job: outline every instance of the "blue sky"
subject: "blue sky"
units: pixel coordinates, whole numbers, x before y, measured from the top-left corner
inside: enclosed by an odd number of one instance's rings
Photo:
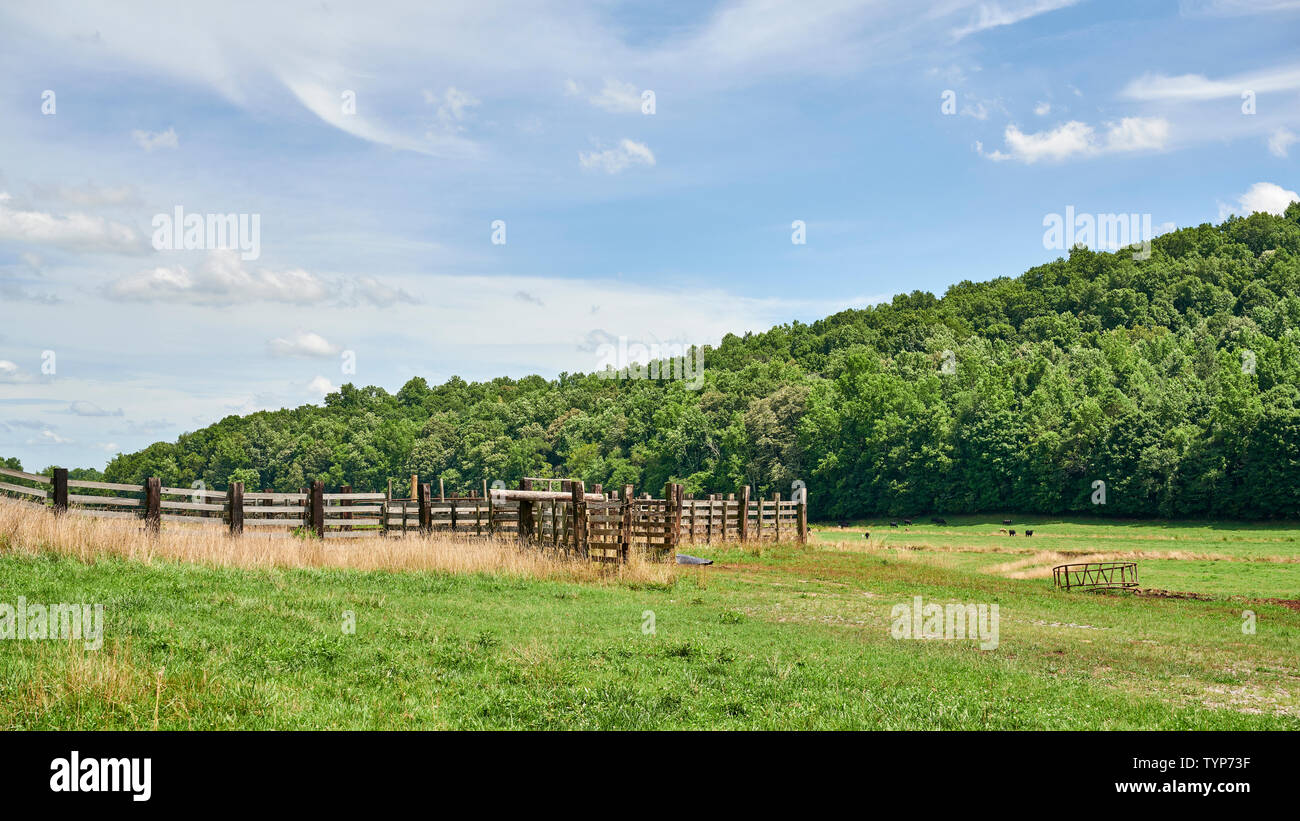
[[[435,381],[596,370],[600,341],[715,343],[723,334],[818,318],[918,288],[941,294],[954,282],[1013,275],[1064,253],[1044,246],[1044,217],[1065,212],[1147,215],[1158,232],[1253,210],[1278,210],[1296,195],[1300,121],[1300,0],[905,2],[553,2],[110,4],[49,1],[6,3],[0,17],[0,452],[29,466],[89,466],[235,413],[314,402],[343,381],[396,389],[414,374]],[[152,220],[179,207],[186,213],[256,215],[261,223],[257,258],[222,249],[157,249]],[[793,221],[806,224],[806,244],[791,243]],[[493,221],[505,221],[505,244],[493,244]]]

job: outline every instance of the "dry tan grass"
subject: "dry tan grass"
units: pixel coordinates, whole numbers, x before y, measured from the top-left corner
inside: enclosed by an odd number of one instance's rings
[[[0,553],[54,553],[92,562],[103,557],[118,557],[142,562],[175,561],[215,566],[250,568],[331,568],[397,571],[439,571],[455,573],[487,573],[596,582],[621,581],[668,584],[675,578],[676,566],[634,555],[627,565],[603,564],[546,553],[506,539],[487,539],[441,535],[327,540],[297,538],[289,534],[267,534],[248,532],[236,539],[217,526],[165,523],[157,537],[146,534],[138,521],[73,515],[55,516],[47,509],[20,501],[0,498]]]

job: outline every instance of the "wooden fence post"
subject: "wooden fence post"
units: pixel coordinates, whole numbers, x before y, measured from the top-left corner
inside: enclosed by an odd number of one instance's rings
[[[445,502],[445,496],[444,481],[441,476],[439,479],[439,502]]]
[[[533,538],[533,505],[531,501],[519,500],[518,505],[518,525],[517,532],[520,539],[527,541]],[[520,480],[520,490],[532,490],[532,481],[526,477]]]
[[[797,524],[799,541],[806,544],[809,538],[807,514],[807,491],[806,488],[799,490],[799,501],[797,510],[798,514]]]
[[[323,495],[324,491],[323,479],[312,482],[311,493],[311,528],[318,538],[325,538],[325,511]],[[240,490],[242,498],[242,484]]]
[[[586,516],[585,487],[582,480],[575,480],[571,483],[572,531],[572,543],[575,553],[585,558],[588,554],[588,549],[586,537]]]
[[[61,514],[67,511],[68,507],[68,468],[54,468],[52,472],[53,498],[53,509],[55,514]]]
[[[418,486],[417,496],[418,500],[418,509],[419,529],[422,534],[428,534],[432,532],[431,487],[429,483],[420,483]]]
[[[353,492],[352,485],[342,485],[340,489],[340,493],[349,494]],[[340,518],[347,520],[353,519],[351,512],[342,512]],[[340,507],[350,507],[352,503],[351,500],[340,500]],[[353,529],[351,525],[345,525],[341,530],[350,531]]]
[[[155,535],[159,532],[161,521],[161,483],[160,478],[152,477],[147,479],[145,486],[145,508],[144,517],[146,530]]]
[[[739,534],[739,538],[742,543],[748,540],[749,536],[748,521],[748,511],[750,500],[750,487],[747,485],[742,488],[740,506]]]
[[[623,506],[622,510],[620,558],[623,563],[627,563],[630,559],[632,536],[634,490],[632,484],[624,485],[622,493]]]
[[[243,509],[243,482],[231,481],[228,486],[227,495],[228,520],[229,534],[237,536],[242,534],[244,522]]]
[[[407,498],[413,500],[417,498],[418,494],[418,474],[411,474],[410,481],[410,491]]]
[[[772,494],[772,499],[774,510],[774,541],[779,542],[781,537],[780,521],[781,515],[781,505],[780,501],[781,495],[778,491]]]

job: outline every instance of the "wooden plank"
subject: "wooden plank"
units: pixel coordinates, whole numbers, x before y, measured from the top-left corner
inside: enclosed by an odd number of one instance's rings
[[[85,505],[118,506],[143,506],[143,499],[111,496],[87,496],[70,494],[65,498],[71,503]]]
[[[198,496],[210,498],[215,497],[225,498],[229,492],[225,490],[216,490],[204,488],[188,488],[190,489],[164,487],[160,489],[162,495],[173,495],[184,496],[192,498]]]
[[[50,497],[50,492],[3,482],[0,482],[0,489],[23,494],[34,496],[45,499]]]
[[[244,493],[244,500],[250,500],[280,502],[280,501],[297,502],[305,504],[308,500],[308,494],[294,493],[256,492]]]
[[[139,514],[129,511],[114,511],[80,508],[69,508],[67,512],[73,515],[83,516],[97,518],[112,518],[139,519]]]
[[[215,512],[222,512],[226,509],[224,504],[203,503],[193,502],[177,502],[162,500],[160,504],[161,509],[184,510]]]
[[[146,486],[102,482],[83,480],[75,480],[69,479],[68,486],[71,487],[111,490],[119,490],[131,492],[144,492]]]
[[[169,514],[164,513],[160,514],[161,521],[166,522],[186,523],[219,526],[224,527],[225,523],[224,519],[220,517],[212,517],[193,515]]]
[[[31,481],[44,484],[51,484],[52,480],[50,476],[46,476],[15,470],[4,468],[0,468],[0,475]]]
[[[338,493],[322,493],[323,499],[327,501],[381,501],[385,499],[385,493],[355,492],[342,492]]]

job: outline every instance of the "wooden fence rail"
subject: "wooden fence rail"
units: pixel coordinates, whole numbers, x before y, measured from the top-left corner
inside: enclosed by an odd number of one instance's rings
[[[671,483],[664,488],[664,498],[637,497],[631,485],[607,494],[598,484],[588,491],[581,480],[524,478],[517,490],[493,489],[467,495],[447,495],[440,481],[435,497],[432,486],[412,478],[413,497],[393,499],[391,482],[388,492],[353,492],[349,486],[328,494],[320,480],[296,493],[245,490],[243,482],[233,482],[226,490],[163,487],[157,477],[137,485],[69,479],[67,469],[52,469],[50,477],[0,467],[0,493],[51,507],[54,513],[107,518],[141,519],[147,532],[157,533],[164,523],[220,526],[233,535],[291,530],[331,539],[404,536],[409,533],[515,538],[543,548],[604,562],[626,562],[634,550],[658,557],[673,555],[680,544],[791,540],[808,541],[806,498],[783,500],[775,493],[770,501],[752,500],[747,486],[737,495],[685,498],[680,484]]]

